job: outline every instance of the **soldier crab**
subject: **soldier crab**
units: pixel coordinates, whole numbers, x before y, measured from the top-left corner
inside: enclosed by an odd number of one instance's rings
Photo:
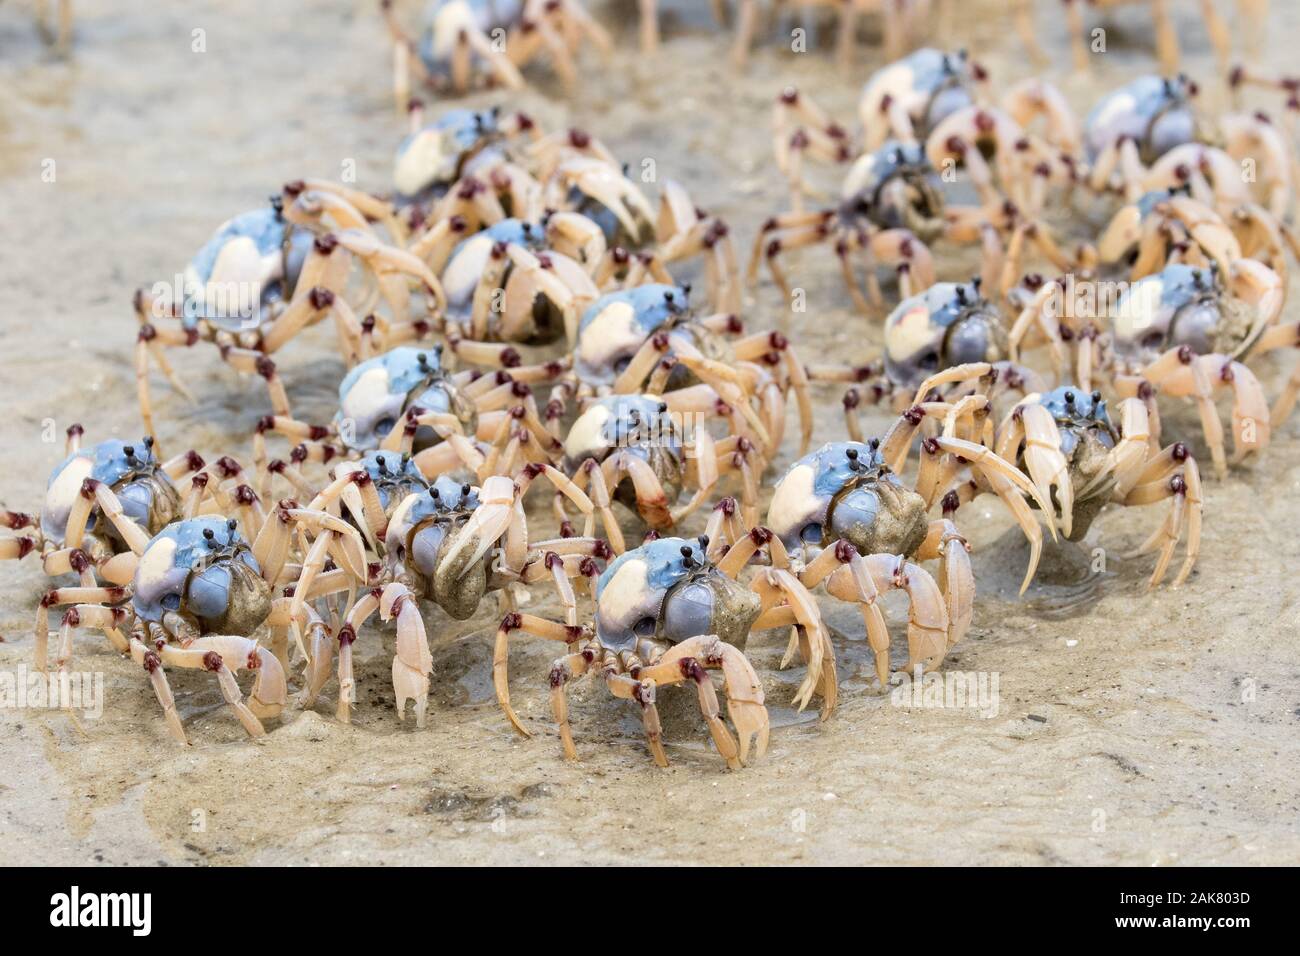
[[[775,259],[785,250],[831,241],[859,311],[868,311],[848,257],[856,250],[868,252],[868,291],[873,307],[881,303],[873,271],[878,261],[900,268],[903,298],[933,283],[934,267],[926,244],[939,238],[984,244],[986,280],[1009,287],[1026,243],[1033,244],[1060,269],[1071,265],[1038,218],[1048,183],[1071,183],[1078,135],[1061,93],[1039,79],[1022,82],[1006,93],[1001,110],[983,106],[986,73],[964,55],[922,49],[878,72],[865,88],[860,106],[864,133],[861,153],[855,153],[845,129],[834,123],[808,97],[789,87],[780,96],[776,112],[776,150],[778,165],[790,180],[793,212],[768,220],[756,242],[748,273],[753,281],[763,249],[776,282],[789,292]],[[814,213],[801,212],[803,155],[825,162],[844,162],[857,157],[844,182],[838,208]],[[966,207],[945,202],[938,170],[955,171],[960,166],[971,172],[981,203]],[[1026,129],[1039,116],[1046,118],[1046,140]],[[985,157],[994,157],[999,189]],[[1009,236],[1005,255],[1001,235]]]
[[[10,528],[28,533],[0,541],[0,557],[21,558],[34,551],[40,552],[44,572],[52,577],[75,571],[88,586],[94,586],[97,572],[115,585],[128,583],[135,566],[130,555],[183,512],[183,496],[176,483],[204,469],[205,461],[192,450],[164,463],[155,458],[152,438],[146,437],[135,443],[111,439],[89,447],[81,447],[82,426],[74,424],[67,431],[67,458],[51,473],[39,517],[15,511],[0,511],[0,522]]]
[[[1078,541],[1086,535],[1096,515],[1108,501],[1134,507],[1170,499],[1170,510],[1159,528],[1131,556],[1159,550],[1159,556],[1147,589],[1161,583],[1181,537],[1186,532],[1186,557],[1172,585],[1178,587],[1189,577],[1198,556],[1203,503],[1198,465],[1184,444],[1174,442],[1157,453],[1159,434],[1152,431],[1147,404],[1133,397],[1121,401],[1119,427],[1112,424],[1100,392],[1086,393],[1068,384],[1044,394],[1031,395],[1012,409],[999,427],[996,446],[1000,455],[1025,467],[1038,490],[1038,501],[1052,501],[1057,511],[1052,516],[1066,540]]]
[[[303,494],[314,494],[310,483],[296,467],[306,461],[328,463],[341,456],[356,455],[381,449],[399,458],[403,453],[414,454],[414,464],[428,479],[461,468],[481,476],[515,469],[518,459],[550,462],[559,458],[561,443],[542,421],[530,387],[508,374],[487,375],[474,371],[451,373],[442,368],[441,346],[430,349],[401,346],[356,365],[339,386],[339,408],[330,426],[313,426],[286,415],[267,416],[260,422],[254,444],[261,472],[282,474]],[[278,460],[266,463],[265,434],[273,432],[298,440],[288,463]]]
[[[1027,306],[1014,331],[1017,349],[1023,332],[1033,324],[1054,347],[1059,375],[1068,342],[1076,351],[1076,385],[1090,391],[1094,376],[1110,379],[1120,397],[1150,398],[1158,393],[1195,399],[1217,474],[1222,478],[1230,461],[1235,463],[1266,448],[1272,428],[1289,414],[1300,387],[1300,375],[1293,376],[1270,412],[1261,384],[1244,362],[1247,357],[1294,346],[1299,340],[1296,323],[1278,324],[1283,300],[1282,280],[1273,270],[1253,259],[1231,259],[1225,274],[1213,261],[1208,267],[1176,262],[1129,285],[1113,304],[1107,326],[1079,325],[1076,317],[1052,305],[1054,288],[1046,285]],[[1213,401],[1216,391],[1230,387],[1233,393],[1233,456],[1225,456],[1222,427]]]
[[[775,486],[765,526],[748,532],[734,518],[734,508],[721,507],[709,528],[714,543],[736,542],[723,563],[766,552],[766,564],[752,584],[763,599],[763,613],[754,626],[792,626],[791,649],[800,645],[810,665],[801,700],[822,681],[833,680],[833,659],[811,591],[823,582],[832,597],[860,605],[882,688],[889,683],[889,634],[876,599],[887,590],[903,589],[909,596],[908,667],[937,668],[971,623],[975,587],[967,554],[970,547],[949,516],[979,491],[993,490],[1012,511],[1031,544],[1031,557],[1021,589],[1025,591],[1036,570],[1043,535],[1021,495],[1045,502],[1039,490],[1009,462],[972,438],[988,409],[983,397],[971,396],[955,404],[929,402],[913,406],[880,440],[831,443],[795,462]],[[922,439],[920,469],[912,488],[901,477],[914,435],[927,418],[944,421],[943,434]],[[936,558],[940,561],[938,583],[919,563]],[[931,520],[926,516],[935,502],[942,502],[943,517]]]
[[[569,88],[577,81],[573,55],[580,39],[587,39],[606,53],[610,48],[609,36],[589,15],[579,0],[435,0],[429,5],[425,28],[418,45],[410,38],[394,12],[392,0],[381,0],[381,7],[392,36],[394,48],[394,92],[399,106],[407,101],[411,72],[428,84],[465,92],[479,75],[515,90],[525,85],[519,70],[538,56],[547,55]]]
[[[47,609],[71,603],[62,618],[56,664],[60,674],[66,674],[72,660],[74,631],[81,626],[102,630],[121,653],[128,654],[146,671],[163,710],[170,733],[181,743],[188,742],[164,668],[203,669],[213,674],[228,705],[252,737],[265,733],[261,719],[278,715],[286,699],[284,665],[288,599],[272,599],[272,589],[290,553],[292,514],[286,505],[262,523],[251,546],[238,529],[239,521],[211,515],[174,521],[145,542],[133,542],[134,565],[129,585],[104,587],[85,582],[80,586],[53,590],[43,598],[36,628],[36,665],[45,670],[48,638]],[[233,674],[242,668],[256,672],[256,679],[246,702]],[[276,645],[268,651],[250,636],[264,624],[272,625]],[[300,619],[315,631],[325,629],[315,612],[305,608]],[[342,547],[335,552],[341,561],[353,553]]]
[[[807,372],[812,379],[849,381],[856,383],[843,397],[850,435],[859,441],[861,437],[855,414],[862,401],[891,403],[900,412],[927,378],[974,363],[990,363],[998,389],[1033,390],[1040,387],[1042,381],[1035,371],[1007,360],[1009,345],[1000,310],[981,293],[984,284],[977,279],[964,283],[939,283],[899,303],[887,317],[884,327],[884,353],[881,361],[853,368],[825,365],[811,366]]]
[[[288,417],[288,399],[271,356],[305,328],[333,316],[345,360],[354,360],[364,328],[355,313],[368,313],[374,299],[383,296],[392,314],[383,320],[380,333],[396,342],[415,334],[420,322],[411,320],[410,279],[416,279],[440,305],[446,302],[436,276],[415,257],[376,238],[361,207],[378,216],[386,215],[383,205],[359,193],[314,182],[286,185],[287,209],[279,197],[269,208],[248,213],[224,224],[194,258],[187,270],[179,296],[167,287],[137,291],[134,302],[140,328],[136,353],[136,374],[141,410],[147,430],[155,437],[148,374],[151,359],[181,393],[189,394],[173,373],[162,348],[166,346],[192,346],[203,340],[218,346],[222,360],[241,373],[255,372],[266,380],[275,414]],[[374,286],[369,297],[355,308],[345,298],[353,257],[361,260]],[[176,319],[177,325],[163,324],[163,319]],[[340,228],[329,232],[327,221]]]
[[[293,595],[291,618],[295,623],[307,602],[344,591],[368,590],[349,609],[338,635],[338,718],[347,721],[355,695],[351,646],[365,622],[377,609],[383,620],[397,619],[397,645],[392,668],[399,720],[412,700],[417,726],[425,725],[431,656],[419,604],[427,600],[458,621],[472,617],[486,595],[495,592],[502,607],[512,609],[508,620],[534,621],[532,616],[513,613],[515,587],[551,580],[567,610],[567,623],[543,626],[544,636],[574,642],[580,633],[572,580],[596,575],[596,560],[608,556],[607,544],[597,538],[576,537],[530,542],[520,499],[533,480],[544,475],[590,516],[592,502],[555,469],[540,465],[523,468],[517,480],[495,474],[477,486],[441,475],[431,485],[403,466],[399,481],[383,489],[364,468],[340,467],[335,478],[310,504],[308,513],[331,515],[345,501],[353,520],[369,528],[367,537],[380,560],[376,568],[326,570],[325,561],[341,532],[325,518],[320,521],[321,532],[307,552]],[[308,663],[303,701],[312,701],[328,678],[333,652],[327,635],[319,634],[312,648],[304,653]],[[502,630],[495,645],[493,675],[500,706],[516,731],[529,735],[510,706],[507,679],[509,632]]]
[[[715,441],[704,424],[693,419],[690,403],[681,405],[687,389],[658,394],[617,394],[594,400],[576,420],[564,440],[564,467],[579,488],[590,493],[614,552],[621,555],[626,549],[623,534],[610,507],[615,499],[636,512],[654,534],[668,533],[704,503],[721,476],[731,472],[740,473],[747,515],[757,507],[759,475],[766,463],[753,453],[753,444],[742,434]],[[565,496],[557,490],[555,508],[566,522]],[[674,508],[675,501],[690,491],[689,501]]]
[[[749,758],[751,743],[757,737],[756,754],[762,757],[768,741],[769,723],[761,682],[741,650],[761,611],[759,597],[733,580],[738,567],[709,559],[707,539],[661,538],[619,556],[604,571],[597,580],[595,624],[559,638],[570,643],[569,653],[555,662],[550,673],[551,699],[566,758],[577,757],[568,717],[567,684],[586,673],[599,673],[614,696],[635,702],[640,709],[651,755],[659,766],[668,766],[656,702],[660,687],[687,682],[695,684],[701,710],[718,751],[731,769],[739,769]],[[502,621],[500,636],[519,631],[554,638],[557,625],[536,617],[512,614]],[[721,670],[737,741],[722,719],[716,692],[707,670]]]

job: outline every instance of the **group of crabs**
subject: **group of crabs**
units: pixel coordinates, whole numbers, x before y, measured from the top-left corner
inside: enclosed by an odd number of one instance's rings
[[[663,685],[692,683],[716,748],[732,768],[765,749],[769,728],[761,680],[742,650],[751,631],[783,627],[807,670],[794,702],[830,716],[839,698],[835,653],[814,591],[859,606],[880,686],[890,685],[890,636],[878,599],[894,589],[908,595],[908,668],[936,669],[972,623],[975,579],[956,512],[982,493],[998,495],[1030,541],[1027,589],[1047,534],[1080,540],[1104,505],[1170,504],[1164,520],[1137,553],[1158,552],[1150,586],[1162,582],[1183,536],[1187,552],[1173,584],[1185,582],[1197,559],[1203,502],[1199,469],[1185,443],[1161,444],[1159,395],[1195,398],[1218,474],[1229,465],[1214,399],[1218,388],[1234,391],[1233,463],[1262,449],[1300,390],[1297,374],[1271,410],[1244,359],[1300,343],[1300,326],[1279,322],[1295,242],[1286,224],[1296,169],[1291,136],[1261,114],[1202,115],[1192,81],[1143,76],[1106,97],[1080,126],[1050,84],[1027,80],[992,104],[987,72],[964,54],[920,49],[876,73],[864,88],[858,144],[805,96],[787,89],[776,104],[777,160],[790,182],[793,210],[764,224],[750,260],[786,286],[781,257],[800,246],[833,246],[858,309],[886,316],[883,359],[866,366],[805,365],[784,332],[747,333],[740,319],[742,280],[727,226],[668,181],[654,204],[605,145],[580,129],[546,132],[526,114],[453,109],[427,123],[417,103],[395,161],[395,193],[383,198],[327,181],[292,181],[261,208],[225,222],[189,263],[181,298],[138,292],[136,373],[145,438],[83,446],[75,425],[39,516],[0,511],[16,535],[0,543],[0,557],[39,554],[46,575],[79,579],[45,593],[36,615],[36,666],[69,678],[77,628],[96,628],[146,670],[173,736],[187,739],[166,675],[167,666],[208,670],[250,735],[286,706],[291,668],[300,669],[300,706],[309,707],[335,676],[338,718],[347,721],[356,698],[352,646],[373,614],[396,625],[393,681],[397,710],[424,725],[432,660],[424,616],[429,604],[459,622],[497,601],[493,677],[498,703],[515,730],[529,734],[509,703],[509,641],[527,634],[565,646],[548,676],[565,755],[575,757],[565,695],[570,680],[591,673],[639,708],[653,758],[666,766],[656,696]],[[161,452],[149,388],[154,366],[182,393],[166,350],[206,343],[233,369],[265,379],[272,412],[257,423],[251,462]],[[272,355],[306,329],[332,326],[346,372],[328,425],[296,418]],[[1120,206],[1098,240],[1066,253],[1049,223],[1055,208],[1088,198]],[[815,382],[845,383],[846,438],[810,451]],[[803,210],[805,159],[852,163],[838,204],[824,211]],[[930,243],[979,243],[981,276],[969,282],[936,282]],[[1113,317],[1059,305],[1072,280],[1127,280]],[[558,535],[532,537],[524,501],[539,478],[549,487]],[[799,458],[776,474],[765,513],[759,487],[779,460],[790,404],[801,423]],[[899,416],[878,438],[864,435],[857,410],[884,402]],[[524,611],[531,586],[554,588],[560,619]],[[975,201],[961,206],[947,194],[943,169],[961,170]],[[1039,346],[1049,349],[1055,386],[1019,359]],[[1036,254],[1063,275],[1059,282],[1019,271]],[[703,272],[702,304],[668,269]],[[687,520],[711,505],[701,536],[679,536]],[[1278,85],[1294,99],[1295,86],[1235,72],[1232,83]],[[725,723],[710,671],[720,671],[732,727]],[[1244,157],[1256,161],[1260,176],[1246,185],[1237,172]],[[887,311],[882,280],[893,276],[900,301]],[[246,668],[257,676],[246,699],[233,675]],[[64,607],[51,660],[49,614]]]

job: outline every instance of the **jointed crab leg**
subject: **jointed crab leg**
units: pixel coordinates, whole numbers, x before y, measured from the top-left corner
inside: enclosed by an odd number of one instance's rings
[[[1237,463],[1253,452],[1260,452],[1268,445],[1271,429],[1271,415],[1260,383],[1249,368],[1227,356],[1211,354],[1197,356],[1186,346],[1171,349],[1144,370],[1143,377],[1158,389],[1170,395],[1194,397],[1199,409],[1203,427],[1219,477],[1225,477],[1228,462]],[[1230,459],[1225,457],[1223,446],[1223,429],[1213,402],[1214,391],[1228,385],[1234,392],[1233,416],[1233,453]],[[1120,383],[1122,392],[1127,383]]]
[[[751,585],[762,598],[764,614],[754,624],[755,629],[789,624],[793,629],[791,652],[796,644],[801,651],[807,666],[805,678],[792,701],[801,712],[810,702],[815,692],[822,695],[821,719],[826,720],[833,712],[837,704],[838,690],[834,651],[816,603],[805,584],[788,568],[788,560],[778,560],[774,555],[772,568],[760,569]],[[781,665],[787,666],[791,655],[789,650]],[[788,607],[788,619],[780,611]]]
[[[748,759],[751,742],[756,741],[755,754],[760,757],[766,752],[770,729],[761,683],[749,662],[739,650],[710,635],[691,638],[669,648],[657,662],[640,670],[638,676],[642,682],[654,681],[656,685],[666,685],[691,680],[696,683],[701,709],[719,751],[731,769],[740,769]],[[723,673],[729,715],[738,735],[739,746],[720,717],[717,699],[704,668],[720,668]]]
[[[1037,490],[1037,496],[1046,516],[1054,513],[1051,507],[1041,503],[1054,501],[1060,513],[1061,531],[1068,539],[1072,532],[1074,495],[1067,464],[1060,450],[1060,436],[1055,422],[1050,413],[1039,404],[1019,406],[1018,411],[1025,438],[1024,458],[1026,466]]]
[[[429,684],[429,674],[432,669],[432,659],[423,622],[414,596],[404,584],[392,583],[384,588],[379,600],[380,615],[383,620],[397,619],[397,646],[392,665],[393,681],[399,720],[404,719],[406,701],[414,701],[413,708],[417,727],[421,728],[425,725]]]
[[[973,617],[975,586],[969,558],[970,546],[951,521],[941,519],[931,522],[928,534],[915,556],[918,561],[939,558],[939,589],[945,600],[949,621],[947,644],[949,649],[963,638]]]
[[[493,658],[493,681],[499,705],[512,726],[521,736],[531,738],[531,734],[521,722],[510,703],[508,675],[508,655],[509,641],[513,633],[520,631],[536,636],[569,644],[572,649],[589,632],[581,626],[560,624],[535,615],[512,612],[503,617],[497,632]]]
[[[1148,584],[1148,590],[1159,584],[1163,578],[1175,548],[1185,528],[1187,533],[1187,548],[1184,561],[1172,586],[1178,588],[1190,575],[1198,556],[1203,507],[1199,469],[1194,458],[1183,443],[1170,444],[1157,455],[1148,458],[1150,446],[1147,409],[1140,400],[1128,399],[1121,404],[1122,437],[1110,454],[1116,478],[1113,500],[1132,506],[1154,503],[1169,497],[1174,498],[1170,512],[1155,533],[1129,556],[1136,556],[1160,549],[1160,556]]]

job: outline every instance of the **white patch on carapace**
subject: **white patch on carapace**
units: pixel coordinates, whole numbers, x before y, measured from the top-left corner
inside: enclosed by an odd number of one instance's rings
[[[886,345],[889,356],[894,361],[903,362],[923,349],[935,337],[931,322],[929,309],[924,299],[919,299],[916,304],[898,316],[886,333]]]
[[[603,431],[611,413],[609,408],[601,403],[592,406],[578,418],[570,429],[564,444],[566,456],[575,463],[589,456],[606,450],[608,446]]]
[[[392,396],[389,387],[390,382],[388,372],[380,363],[360,375],[351,389],[342,397],[341,410],[344,418],[350,418],[359,422],[369,419],[390,402]]]
[[[399,193],[412,197],[427,186],[434,177],[441,173],[446,162],[441,130],[425,129],[416,134],[396,159],[394,171],[394,183]]]
[[[469,3],[464,0],[453,0],[444,4],[435,11],[431,25],[432,35],[431,52],[437,61],[449,60],[462,32],[480,32],[479,26]]]
[[[135,580],[137,589],[145,592],[149,591],[149,585],[159,583],[173,568],[177,542],[174,538],[162,537],[149,547],[140,558],[136,573]]]
[[[600,601],[602,615],[620,624],[629,625],[642,616],[649,587],[647,580],[648,566],[644,559],[634,558],[623,563],[601,592]]]
[[[1116,305],[1114,322],[1115,336],[1119,341],[1128,342],[1138,338],[1148,330],[1165,331],[1161,313],[1161,303],[1164,282],[1158,277],[1154,276],[1131,284]]]
[[[817,469],[811,464],[800,464],[791,469],[777,484],[769,508],[768,525],[780,537],[784,537],[803,524],[818,511],[820,503],[815,499],[814,484]]]
[[[1093,147],[1099,152],[1107,146],[1121,133],[1126,131],[1125,120],[1137,110],[1137,101],[1133,94],[1127,91],[1119,91],[1107,97],[1098,107],[1089,126],[1088,135]]]
[[[578,349],[578,357],[585,364],[598,369],[609,365],[613,356],[633,352],[642,344],[646,337],[645,331],[636,320],[636,311],[630,303],[620,300],[611,303],[598,314],[582,331]]]
[[[54,534],[61,539],[66,532],[67,520],[85,479],[89,477],[93,469],[94,461],[92,457],[82,455],[75,458],[67,464],[47,490],[42,519],[42,527],[46,534]]]
[[[869,129],[875,124],[888,121],[881,107],[881,102],[886,95],[901,102],[910,114],[914,107],[916,98],[915,81],[911,66],[904,62],[897,62],[877,72],[865,86],[860,104],[860,114],[864,127]]]
[[[867,184],[873,182],[876,159],[876,153],[866,153],[855,162],[846,177],[842,188],[841,195],[843,199],[850,199],[862,192]]]
[[[458,307],[470,306],[475,291],[488,260],[494,243],[490,236],[481,233],[469,239],[459,248],[446,267],[441,280],[450,305]]]

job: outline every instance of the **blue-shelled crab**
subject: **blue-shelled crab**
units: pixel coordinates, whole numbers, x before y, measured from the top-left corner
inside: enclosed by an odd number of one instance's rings
[[[579,633],[574,583],[597,575],[597,561],[609,556],[607,543],[592,536],[592,502],[557,470],[545,465],[526,465],[514,479],[495,474],[474,485],[443,475],[428,483],[403,457],[380,452],[366,457],[364,467],[348,462],[335,469],[336,478],[312,500],[305,514],[336,517],[341,505],[346,505],[351,523],[344,528],[360,528],[375,562],[328,569],[325,561],[347,534],[326,518],[319,519],[319,533],[307,550],[293,594],[288,620],[296,623],[312,601],[342,592],[364,591],[350,606],[337,636],[338,718],[347,721],[355,695],[351,645],[373,612],[398,624],[392,674],[399,720],[412,700],[417,726],[424,726],[432,661],[419,604],[429,602],[457,621],[470,618],[488,595],[495,595],[502,609],[511,609],[496,638],[493,675],[500,706],[516,731],[529,735],[509,703],[507,674],[510,621],[533,622],[533,616],[514,613],[516,588],[550,580],[566,610],[566,623],[546,626],[544,636],[573,642]],[[530,542],[520,498],[539,476],[563,491],[588,517],[585,535]],[[329,634],[320,634],[304,653],[307,663],[302,701],[310,704],[329,677],[334,651]]]
[[[597,580],[595,622],[564,637],[570,644],[569,653],[555,662],[550,673],[551,699],[566,758],[577,758],[568,716],[566,689],[569,680],[587,673],[599,674],[615,696],[635,702],[640,708],[651,754],[659,766],[668,766],[656,702],[659,687],[688,682],[695,684],[701,710],[718,751],[733,770],[747,762],[752,741],[757,738],[756,755],[761,756],[767,747],[769,724],[761,682],[741,650],[761,610],[759,596],[735,581],[736,569],[708,558],[708,539],[690,540],[676,537],[656,539],[613,560]],[[535,617],[512,615],[501,627],[553,638],[555,624]],[[708,670],[722,670],[730,717],[739,741],[725,724]]]
[[[370,217],[388,216],[387,205],[354,190],[323,183],[298,181],[286,185],[269,207],[242,215],[223,224],[195,256],[174,288],[165,282],[136,292],[134,303],[140,327],[136,351],[136,376],[141,411],[147,431],[155,437],[148,375],[151,362],[158,365],[178,392],[190,393],[174,374],[163,349],[208,342],[216,346],[223,361],[241,373],[255,373],[266,380],[275,414],[288,417],[288,399],[271,356],[306,328],[331,317],[336,327],[342,356],[349,363],[356,361],[364,336],[394,343],[426,333],[429,325],[416,311],[411,290],[413,282],[431,298],[437,310],[446,307],[440,282],[424,263],[406,250],[381,241],[369,224]],[[356,260],[369,286],[363,300],[349,300],[349,280]],[[387,305],[386,315],[375,313],[380,301]],[[389,216],[390,231],[400,228]]]
[[[1113,189],[1133,203],[1152,190],[1187,188],[1193,198],[1219,212],[1244,242],[1252,230],[1282,229],[1294,197],[1293,158],[1286,136],[1263,112],[1226,112],[1211,118],[1198,109],[1198,84],[1184,76],[1142,76],[1103,97],[1084,120],[1084,160],[1089,164],[1088,181],[1093,190]]]
[[[776,157],[791,186],[792,212],[769,219],[760,234],[749,266],[754,280],[761,255],[765,253],[774,278],[788,296],[790,291],[776,260],[786,250],[829,242],[836,251],[855,305],[863,313],[882,304],[875,269],[882,264],[898,269],[903,298],[934,282],[934,265],[927,245],[939,239],[983,245],[985,281],[1005,292],[1014,281],[1025,246],[1033,246],[1061,270],[1073,261],[1058,248],[1040,217],[1048,185],[1073,183],[1079,135],[1061,93],[1039,78],[1020,82],[1006,93],[999,108],[986,105],[985,72],[962,52],[951,54],[924,48],[877,72],[867,84],[860,105],[864,139],[860,147],[807,96],[790,87],[780,94],[776,111]],[[802,210],[804,156],[823,162],[853,162],[835,208],[809,213]],[[971,174],[980,203],[960,206],[945,199],[940,180],[951,181],[959,166]],[[851,255],[863,252],[867,266],[867,297],[861,293]],[[1030,127],[1041,118],[1046,130],[1040,135]]]
[[[1153,398],[1159,394],[1194,399],[1217,474],[1224,477],[1229,462],[1236,463],[1268,446],[1272,429],[1289,415],[1300,389],[1300,375],[1293,375],[1271,410],[1260,382],[1245,362],[1247,358],[1281,348],[1294,348],[1300,340],[1297,323],[1278,324],[1285,293],[1280,275],[1259,261],[1242,258],[1229,261],[1225,271],[1213,260],[1207,266],[1175,261],[1127,286],[1113,303],[1108,304],[1100,326],[1054,305],[1054,289],[1049,283],[1032,299],[1013,330],[1018,349],[1026,340],[1031,327],[1053,347],[1058,373],[1063,375],[1067,351],[1074,349],[1074,382],[1081,390],[1092,391],[1094,380],[1112,384],[1120,398],[1138,397],[1148,402],[1148,414],[1157,415]],[[1215,394],[1226,388],[1234,393],[1231,459],[1224,452],[1224,430],[1214,404]],[[1152,430],[1159,433],[1158,416]]]
[[[724,502],[715,512],[708,531],[716,549],[738,541],[721,561],[754,560],[763,565],[751,584],[763,598],[763,615],[754,627],[792,626],[790,657],[798,646],[810,667],[798,702],[805,703],[820,681],[833,681],[834,658],[811,591],[823,582],[830,597],[860,605],[882,688],[889,684],[889,635],[877,598],[895,588],[909,595],[908,668],[936,669],[969,627],[973,610],[974,582],[967,553],[969,546],[951,518],[961,505],[982,492],[993,491],[1009,507],[1031,544],[1031,559],[1020,591],[1028,587],[1036,568],[1044,536],[1022,496],[1045,502],[1037,488],[1017,468],[979,441],[989,406],[981,394],[951,402],[920,401],[900,417],[881,439],[830,443],[793,463],[775,485],[765,526],[748,530],[735,517],[734,502]],[[921,438],[918,476],[910,483],[902,477],[914,438],[927,420],[943,423],[942,432]],[[938,582],[920,564],[933,558],[940,560]],[[935,504],[942,505],[942,517],[928,517]]]
[[[218,515],[190,516],[169,524],[144,542],[133,541],[134,568],[128,585],[102,587],[91,582],[48,592],[42,600],[36,631],[36,666],[45,671],[48,642],[47,609],[70,604],[62,616],[55,662],[59,675],[66,675],[72,662],[74,633],[83,626],[103,631],[118,651],[129,656],[145,670],[163,709],[169,732],[181,743],[188,742],[165,671],[168,666],[212,672],[226,701],[251,737],[265,734],[262,719],[278,715],[286,700],[287,635],[291,601],[286,597],[275,598],[273,590],[293,550],[293,525],[310,528],[339,519],[306,514],[289,503],[282,503],[266,517],[258,506],[248,510],[246,520],[256,532],[251,543],[239,529],[239,520]],[[362,558],[358,535],[357,543],[333,548],[330,555],[349,568]],[[300,610],[296,626],[317,633],[327,628],[310,607]],[[257,676],[247,702],[233,675],[244,668]],[[272,647],[264,648],[252,635],[264,625],[271,627]]]
[[[1042,388],[1042,380],[1035,371],[1008,360],[1008,337],[999,308],[983,294],[983,282],[977,278],[969,282],[941,282],[900,302],[886,318],[884,326],[884,353],[878,361],[855,367],[824,365],[810,366],[808,374],[817,380],[854,382],[843,400],[850,437],[862,440],[856,414],[863,403],[887,405],[900,412],[909,407],[918,388],[930,377],[975,363],[993,367],[990,373],[998,390],[1031,391]],[[943,380],[942,385],[961,384],[961,374]]]
[[[1186,557],[1172,585],[1177,588],[1190,576],[1199,552],[1203,500],[1197,462],[1183,443],[1173,443],[1158,451],[1158,420],[1154,431],[1146,403],[1134,397],[1120,403],[1118,426],[1112,422],[1101,394],[1066,384],[1046,393],[1028,396],[1008,413],[997,430],[996,447],[999,455],[1024,467],[1038,491],[1037,504],[1050,500],[1053,508],[1048,517],[1068,540],[1081,540],[1106,502],[1135,507],[1170,500],[1170,511],[1160,526],[1132,555],[1159,551],[1156,566],[1148,583],[1148,589],[1162,582],[1178,542],[1186,535]]]
[[[312,486],[296,467],[307,461],[325,464],[379,450],[391,453],[394,460],[405,454],[414,455],[413,463],[428,479],[460,469],[480,477],[515,471],[522,463],[558,461],[563,444],[542,419],[534,396],[526,381],[505,371],[494,374],[469,370],[453,373],[442,368],[442,347],[400,346],[357,364],[339,385],[339,408],[330,426],[314,426],[285,415],[267,416],[259,423],[255,444],[259,473],[284,475],[302,494],[314,494]],[[265,434],[276,433],[298,441],[287,461],[266,461]]]
[[[66,458],[52,471],[39,515],[7,510],[0,511],[0,524],[24,534],[0,540],[0,558],[20,559],[33,552],[40,554],[44,573],[52,577],[76,572],[85,586],[95,586],[97,575],[118,586],[129,582],[134,571],[133,552],[138,553],[151,536],[195,506],[207,490],[210,478],[214,477],[213,490],[242,473],[238,464],[226,456],[209,466],[192,450],[163,463],[156,457],[152,439],[146,436],[135,442],[111,438],[92,446],[81,446],[82,427],[76,423],[67,429]],[[230,491],[233,496],[243,498],[244,491]]]
[[[413,41],[395,13],[392,0],[381,0],[381,7],[394,42],[394,92],[399,105],[407,101],[412,73],[426,84],[463,93],[478,81],[490,81],[515,90],[525,85],[520,69],[540,56],[548,58],[567,86],[572,88],[577,79],[574,55],[583,39],[607,53],[612,44],[605,30],[589,16],[581,0],[434,0],[428,6],[419,43]]]
[[[668,533],[705,503],[721,476],[738,472],[747,509],[757,508],[759,477],[763,464],[748,438],[741,434],[715,440],[705,424],[695,420],[677,404],[681,391],[662,394],[616,394],[594,400],[574,422],[564,440],[563,468],[579,488],[590,494],[615,554],[626,550],[624,537],[611,507],[615,500],[636,513],[653,533]],[[567,520],[563,494],[555,493],[555,509]],[[683,504],[676,504],[683,495],[690,495]]]

